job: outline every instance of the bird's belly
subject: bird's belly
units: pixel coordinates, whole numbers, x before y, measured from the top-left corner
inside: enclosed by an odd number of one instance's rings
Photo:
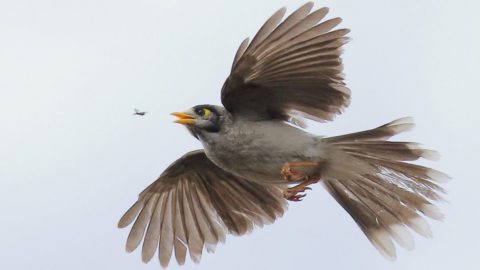
[[[255,182],[268,183],[284,183],[285,181],[281,173],[281,169],[285,162],[301,160],[301,156],[294,153],[286,153],[280,149],[268,149],[268,151],[262,150],[262,151],[257,147],[248,147],[246,144],[240,149],[230,149],[223,147],[220,149],[206,149],[207,156],[218,166],[229,172]]]
[[[224,153],[216,153],[213,158],[211,156],[212,161],[224,169],[234,174],[245,178],[251,181],[262,182],[284,182],[281,173],[281,169],[283,165],[288,160],[277,157],[269,157],[249,154],[235,153],[228,154]]]

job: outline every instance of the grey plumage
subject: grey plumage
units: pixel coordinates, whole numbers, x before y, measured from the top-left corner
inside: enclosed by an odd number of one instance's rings
[[[131,252],[142,243],[142,260],[148,262],[158,252],[161,266],[166,268],[173,253],[179,265],[185,263],[187,250],[193,262],[199,262],[203,250],[213,252],[217,243],[224,242],[227,234],[242,235],[251,231],[254,227],[272,223],[286,211],[285,191],[290,184],[282,169],[288,163],[309,161],[320,165],[315,170],[321,172],[318,180],[350,215],[381,254],[392,260],[396,255],[394,242],[407,249],[413,249],[414,243],[410,229],[428,238],[432,234],[424,217],[441,220],[443,216],[433,202],[442,201],[445,192],[440,183],[449,177],[436,170],[410,163],[420,158],[437,159],[437,152],[425,149],[417,143],[388,141],[393,135],[412,129],[412,118],[402,118],[373,129],[334,137],[316,136],[290,124],[304,127],[304,118],[320,121],[328,121],[350,104],[350,91],[343,81],[341,48],[347,41],[348,29],[334,29],[341,22],[340,18],[324,20],[329,9],[323,8],[311,12],[313,5],[310,1],[282,21],[286,9],[280,9],[262,26],[251,42],[247,39],[242,42],[234,58],[231,72],[220,93],[224,107],[211,105],[199,105],[181,113],[173,113],[203,145],[204,149],[188,153],[168,167],[159,178],[141,193],[137,201],[121,218],[118,225],[123,228],[134,222],[127,240],[127,251]]]

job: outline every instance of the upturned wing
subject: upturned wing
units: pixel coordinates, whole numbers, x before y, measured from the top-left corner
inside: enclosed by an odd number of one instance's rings
[[[253,120],[278,119],[295,122],[298,116],[318,121],[332,120],[335,115],[341,113],[343,109],[349,105],[350,91],[345,85],[342,71],[341,46],[349,40],[345,35],[350,31],[346,29],[331,30],[341,22],[340,18],[323,20],[329,9],[323,8],[311,12],[314,3],[308,2],[282,21],[285,11],[285,7],[279,10],[271,16],[258,32],[250,43],[248,38],[241,44],[235,56],[231,72],[223,86],[221,94],[222,102],[228,111],[235,116],[242,116]]]
[[[126,249],[130,252],[137,248],[143,240],[142,253],[143,262],[149,262],[157,250],[162,268],[167,266],[174,251],[177,262],[183,265],[188,249],[191,259],[195,262],[199,262],[204,246],[208,252],[213,252],[217,242],[224,242],[227,233],[242,235],[250,231],[256,226],[272,223],[276,218],[282,216],[286,208],[286,202],[283,197],[281,188],[276,186],[266,186],[245,180],[229,173],[218,167],[209,160],[203,150],[196,150],[188,153],[173,163],[161,174],[159,178],[143,191],[136,202],[120,219],[118,225],[121,229],[134,222],[127,240]]]

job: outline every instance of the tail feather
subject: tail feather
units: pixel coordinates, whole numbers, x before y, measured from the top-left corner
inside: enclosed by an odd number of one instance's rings
[[[324,138],[323,140],[329,143],[342,142],[363,141],[382,140],[386,140],[395,135],[403,132],[411,130],[415,126],[413,122],[413,118],[409,117],[405,117],[390,122],[386,124],[373,129],[363,131],[344,135],[332,137]]]
[[[353,154],[366,155],[375,158],[380,158],[390,160],[415,161],[421,157],[430,160],[437,160],[439,155],[436,151],[428,150],[421,148],[420,144],[416,143],[406,142],[374,141],[358,141],[354,142],[343,142],[335,143],[333,144],[341,148],[346,152]]]
[[[395,259],[396,255],[395,246],[392,240],[406,249],[412,249],[414,245],[414,240],[408,228],[426,237],[431,237],[431,231],[428,224],[423,216],[439,220],[443,219],[443,213],[432,203],[444,200],[443,195],[447,192],[438,184],[449,178],[444,173],[430,168],[410,163],[420,158],[435,160],[439,155],[434,151],[422,148],[420,144],[409,142],[398,142],[386,141],[391,137],[399,133],[410,130],[414,126],[412,118],[401,118],[374,129],[345,135],[320,139],[323,146],[329,151],[328,155],[327,166],[323,174],[323,183],[327,190],[352,217],[373,245],[388,259]]]
[[[364,158],[364,160],[375,164],[378,169],[377,175],[384,176],[379,180],[383,180],[381,182],[388,182],[404,190],[406,189],[414,192],[436,201],[445,201],[441,195],[447,192],[444,189],[436,183],[434,178],[428,173],[435,170],[422,166],[413,164],[377,159],[368,158],[361,155],[353,155],[358,158]],[[438,174],[442,172],[434,171]]]

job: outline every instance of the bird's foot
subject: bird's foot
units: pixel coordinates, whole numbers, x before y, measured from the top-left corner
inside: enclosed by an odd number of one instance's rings
[[[291,182],[300,182],[298,185],[288,188],[283,192],[284,198],[291,201],[301,201],[306,195],[304,192],[311,189],[311,188],[307,186],[318,182],[321,177],[321,166],[322,162],[318,161],[302,161],[300,162],[286,162],[282,168],[281,173],[286,181]]]
[[[304,192],[307,190],[311,190],[311,188],[307,186],[316,183],[319,181],[320,177],[319,176],[314,178],[305,180],[299,184],[295,186],[288,188],[287,189],[283,191],[284,198],[291,201],[301,201],[306,195]],[[299,193],[303,193],[304,194],[299,194]]]
[[[304,192],[307,190],[311,190],[311,188],[309,187],[302,187],[294,186],[296,187],[289,188],[283,191],[284,198],[290,201],[296,201],[294,202],[302,201],[302,198],[306,196],[306,194],[302,192]],[[299,193],[303,193],[304,194],[299,194]]]

